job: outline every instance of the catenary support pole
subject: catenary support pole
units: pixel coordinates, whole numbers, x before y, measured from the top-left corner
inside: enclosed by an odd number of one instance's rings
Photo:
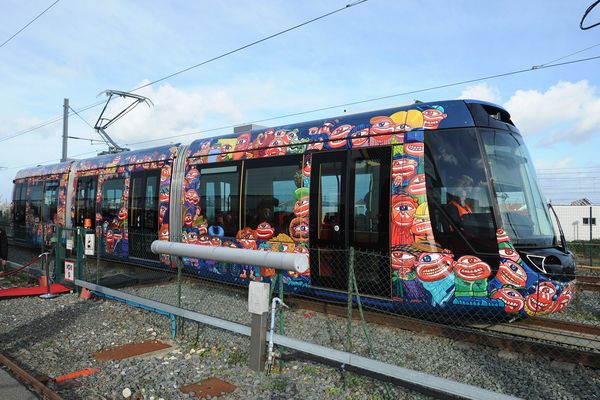
[[[67,159],[67,155],[68,133],[68,126],[69,104],[69,99],[65,97],[63,108],[64,106],[63,117],[63,126],[62,149],[62,153],[61,162],[65,162]]]

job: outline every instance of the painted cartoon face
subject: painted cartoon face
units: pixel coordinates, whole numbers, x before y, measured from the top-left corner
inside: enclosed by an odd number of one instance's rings
[[[189,171],[187,173],[185,177],[185,179],[188,185],[190,185],[192,181],[193,181],[198,178],[200,174],[197,168],[195,167],[191,167]]]
[[[143,159],[143,163],[142,165],[143,169],[147,169],[150,168],[150,164],[152,160],[152,159],[150,155],[144,155]]]
[[[231,156],[230,152],[232,151],[233,147],[231,144],[224,144],[220,146],[220,154],[216,157],[216,161],[221,162],[231,158]]]
[[[112,162],[113,165],[117,165],[121,162],[121,158],[120,155],[116,155]]]
[[[211,148],[211,141],[209,140],[202,142],[200,149],[200,155],[208,155]]]
[[[96,213],[95,216],[96,221],[102,221],[102,214],[100,213]]]
[[[161,222],[163,220],[167,210],[167,206],[165,205],[161,205],[159,209],[159,218]]]
[[[307,149],[308,150],[322,150],[324,146],[324,143],[322,142],[316,142],[308,144]]]
[[[250,144],[250,140],[251,136],[249,131],[238,136],[234,149],[234,151],[238,152],[242,152],[248,149],[248,148]],[[234,154],[234,159],[236,159],[236,157]],[[239,153],[242,154],[244,153]]]
[[[114,234],[112,230],[108,230],[106,234],[106,243],[109,244],[114,244],[115,238],[114,239]]]
[[[504,310],[509,313],[517,313],[523,308],[525,300],[521,294],[516,290],[512,288],[507,287],[503,287],[497,291],[492,295],[492,298],[502,300],[504,304]]]
[[[309,237],[309,229],[308,218],[298,217],[292,220],[289,227],[289,231],[290,235],[295,241],[300,242],[304,242],[308,241]]]
[[[561,293],[555,303],[555,305],[552,311],[553,312],[559,312],[563,310],[570,302],[572,300],[573,294],[573,288],[571,283],[570,283],[565,287],[564,287]]]
[[[297,131],[295,130],[289,130],[291,131],[287,131],[284,139],[288,144],[293,142],[297,140],[298,138]]]
[[[536,292],[533,293],[527,296],[525,301],[526,311],[530,312],[539,313],[543,313],[547,311],[552,307],[553,303],[552,299],[556,292],[556,288],[554,284],[548,281],[543,281],[538,284]]]
[[[414,215],[416,210],[417,204],[416,200],[406,195],[393,195],[392,198],[393,205],[392,208],[392,218],[394,223],[401,226],[411,226],[413,222]]]
[[[161,171],[160,181],[163,182],[165,182],[170,179],[171,175],[171,167],[169,166],[165,166]]]
[[[284,146],[287,144],[282,140],[283,139],[277,138],[271,142],[269,146],[273,146],[265,150],[265,154],[268,156],[276,156],[285,155],[286,151],[286,149]]]
[[[426,193],[426,187],[425,174],[419,174],[412,178],[410,182],[407,190],[410,194],[415,195],[422,195]]]
[[[169,197],[170,199],[169,192],[169,188],[167,187],[160,189],[159,200],[159,202],[163,203],[165,202],[169,202]]]
[[[239,239],[239,241],[244,249],[252,249],[256,250],[256,241],[251,239]]]
[[[260,223],[255,231],[257,238],[261,240],[267,240],[273,237],[274,233],[274,230],[269,223],[265,221],[265,222]]]
[[[420,142],[415,142],[411,143],[405,143],[404,145],[404,149],[405,153],[416,157],[423,157],[424,153],[424,143]]]
[[[234,242],[230,241],[225,241],[222,243],[223,247],[235,248],[239,248],[238,247]]]
[[[404,180],[408,180],[415,176],[417,170],[418,162],[415,160],[408,158],[402,158],[393,160],[392,167],[392,174],[395,186],[400,186]]]
[[[323,134],[329,135],[334,124],[331,122],[326,122],[318,129],[318,133]]]
[[[411,227],[411,231],[415,236],[426,237],[433,235],[432,227],[430,221],[431,220],[426,219],[414,218],[413,223]]]
[[[309,196],[303,196],[300,200],[296,201],[294,208],[294,214],[298,217],[305,217],[308,215],[309,211]]]
[[[511,260],[509,260],[500,263],[498,271],[496,275],[497,279],[503,284],[512,286],[517,287],[525,287],[527,279],[527,275],[523,267]]]
[[[210,240],[210,245],[213,246],[217,246],[215,247],[221,246],[222,242],[220,238],[218,237],[211,237]]]
[[[211,240],[209,236],[205,235],[201,235],[198,239],[198,243],[197,244],[206,246],[211,245]]]
[[[127,219],[128,215],[128,213],[127,208],[123,207],[121,207],[118,213],[118,217],[119,221],[124,221]]]
[[[441,111],[433,108],[422,111],[423,121],[424,119],[423,126],[424,129],[437,129],[439,124],[443,119],[447,117],[447,114],[445,114]]]
[[[351,134],[351,141],[352,147],[359,147],[363,146],[367,144],[369,140],[369,128],[365,128],[355,132]]]
[[[500,243],[507,242],[510,240],[508,236],[504,230],[502,229],[498,229],[496,232],[497,238],[497,242]]]
[[[254,232],[251,228],[247,227],[242,229],[237,232],[236,237],[239,240],[245,239],[254,240],[256,239],[256,236]]]
[[[346,144],[346,139],[351,130],[352,130],[353,126],[348,124],[344,124],[334,129],[329,135],[329,146],[334,149],[344,147]]]
[[[303,171],[303,175],[306,177],[310,177],[311,169],[311,159],[309,158],[305,158],[304,162]]]
[[[163,224],[160,229],[159,232],[159,240],[169,240],[169,225],[167,224]]]
[[[190,231],[188,234],[188,242],[191,244],[199,244],[198,235],[195,231]]]
[[[377,116],[370,119],[371,127],[370,131],[371,135],[379,135],[387,133],[392,133],[395,129],[395,124],[392,119],[386,116]],[[382,138],[373,137],[377,141],[383,141]],[[385,137],[383,140],[386,140]]]
[[[200,197],[195,189],[190,189],[186,191],[185,198],[186,201],[191,204],[198,205],[199,201],[200,201]]]
[[[311,127],[310,129],[309,127],[308,133],[311,137],[312,136],[319,134],[319,128],[317,127]]]
[[[409,253],[401,251],[392,251],[391,256],[391,265],[392,269],[398,271],[398,276],[402,279],[408,279],[408,275],[414,268],[416,257]]]
[[[188,210],[185,215],[184,220],[184,225],[187,227],[191,227],[194,221],[194,211],[192,210]]]
[[[424,253],[420,255],[416,265],[416,272],[419,279],[425,282],[434,282],[446,278],[452,271],[452,261],[450,257],[441,253]]]
[[[501,258],[505,258],[517,262],[520,258],[520,257],[519,253],[515,250],[510,248],[500,248],[499,250],[499,254]]]
[[[456,275],[460,278],[466,281],[475,281],[487,278],[491,275],[491,267],[480,259],[474,256],[467,255],[459,258],[454,265],[454,270]]]

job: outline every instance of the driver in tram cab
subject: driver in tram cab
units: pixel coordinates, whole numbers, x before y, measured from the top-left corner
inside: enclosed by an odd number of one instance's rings
[[[473,212],[471,206],[467,201],[467,187],[470,186],[467,177],[463,176],[459,183],[452,199],[447,205],[447,210],[450,217],[455,223],[460,224],[465,215],[472,214]]]

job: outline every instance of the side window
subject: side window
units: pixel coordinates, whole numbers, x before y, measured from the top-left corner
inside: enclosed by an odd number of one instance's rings
[[[247,162],[245,170],[245,176],[244,189],[245,197],[244,201],[245,211],[243,222],[243,227],[249,227],[255,230],[261,225],[261,229],[266,230],[264,235],[272,237],[282,233],[289,235],[289,226],[294,216],[294,207],[296,200],[294,193],[297,188],[296,180],[302,167],[302,157],[286,157],[285,159],[275,160]],[[266,223],[270,226],[264,225]]]
[[[196,215],[200,210],[206,220],[205,223],[209,227],[222,227],[224,236],[234,237],[239,229],[239,193],[240,171],[239,165],[230,165],[228,166],[220,166],[201,168],[199,172],[200,174],[199,193],[194,193],[194,189],[189,189],[186,195],[186,207],[184,210],[184,227],[190,227],[194,225],[198,219]],[[218,228],[213,232],[216,234],[220,233]],[[194,198],[198,195],[199,199]]]
[[[95,219],[95,207],[96,197],[97,177],[82,177],[77,180],[77,188],[75,204],[75,226],[84,226],[86,219],[90,219],[93,226]]]
[[[54,223],[57,211],[57,199],[58,181],[49,181],[45,183],[44,190],[43,213],[42,217],[44,223]]]
[[[124,187],[125,178],[116,178],[114,179],[109,179],[105,180],[102,186],[102,215],[105,220],[110,221],[119,220],[119,212],[123,206],[122,200]]]
[[[14,200],[14,219],[15,227],[23,226],[25,225],[26,199],[26,185],[23,183],[19,183],[15,185]]]
[[[432,227],[436,241],[443,247],[450,250],[456,255],[479,253],[497,253],[496,230],[493,212],[483,160],[474,128],[465,130],[427,132],[425,136],[425,164],[427,196]]]
[[[43,183],[36,183],[29,186],[29,199],[30,211],[33,219],[32,222],[37,223],[41,222],[42,211],[43,193]]]

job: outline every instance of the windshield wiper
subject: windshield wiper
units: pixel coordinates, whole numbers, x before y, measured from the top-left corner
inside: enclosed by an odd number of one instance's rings
[[[552,212],[557,222],[557,224],[559,231],[563,252],[567,252],[566,240],[564,234],[563,230],[557,215],[551,203],[548,203],[548,207]]]

